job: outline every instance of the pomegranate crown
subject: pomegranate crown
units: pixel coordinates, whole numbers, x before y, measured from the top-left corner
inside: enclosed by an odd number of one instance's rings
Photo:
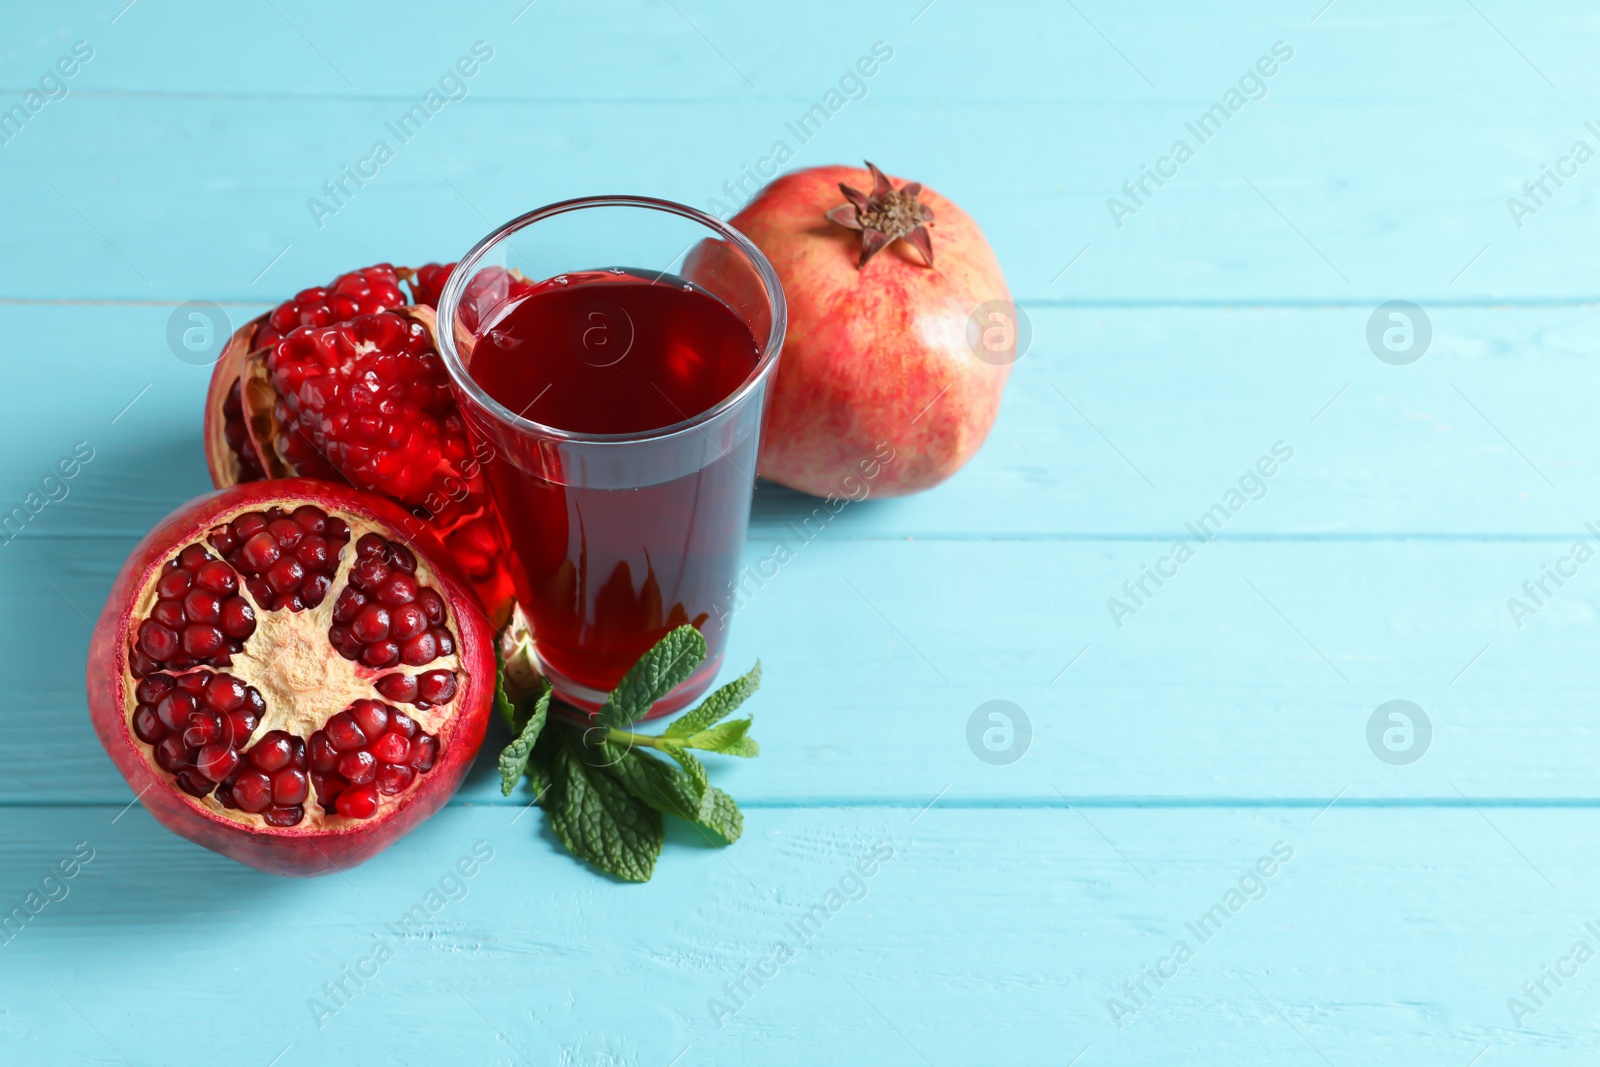
[[[918,199],[922,189],[920,183],[908,183],[897,189],[879,168],[867,160],[866,165],[874,180],[870,194],[864,194],[842,181],[838,185],[848,202],[826,212],[826,217],[833,222],[862,233],[858,270],[864,267],[874,255],[897,240],[903,239],[915,248],[929,267],[934,266],[931,236],[927,227],[934,222],[934,212]]]

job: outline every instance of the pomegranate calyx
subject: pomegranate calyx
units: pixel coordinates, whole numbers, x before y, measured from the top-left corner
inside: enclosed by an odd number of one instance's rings
[[[921,183],[908,183],[897,190],[885,174],[868,160],[866,164],[874,180],[871,194],[864,194],[842,181],[838,185],[848,202],[826,212],[826,217],[837,224],[863,232],[857,269],[863,268],[874,255],[897,240],[905,240],[916,249],[929,267],[933,266],[931,235],[926,227],[934,222],[934,212],[919,200]]]

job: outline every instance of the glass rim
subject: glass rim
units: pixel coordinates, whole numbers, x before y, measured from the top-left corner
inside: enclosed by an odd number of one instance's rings
[[[451,272],[442,291],[437,312],[438,347],[453,384],[498,421],[514,429],[565,442],[591,444],[624,444],[654,441],[695,430],[745,401],[772,372],[786,334],[787,304],[776,272],[760,249],[742,233],[721,220],[683,204],[659,198],[622,194],[605,194],[558,201],[524,213],[495,228],[470,248]],[[453,324],[468,277],[492,247],[533,223],[569,212],[598,207],[626,207],[661,211],[694,221],[737,247],[753,265],[768,297],[772,323],[756,365],[737,389],[706,410],[667,426],[640,432],[603,434],[569,431],[517,415],[486,392],[472,377],[457,352]]]

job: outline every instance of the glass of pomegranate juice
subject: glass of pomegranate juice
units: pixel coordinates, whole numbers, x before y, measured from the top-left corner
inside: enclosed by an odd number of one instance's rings
[[[707,690],[723,659],[740,559],[748,525],[764,407],[786,328],[785,302],[777,277],[760,251],[738,231],[690,207],[644,197],[602,196],[555,203],[512,220],[482,239],[453,270],[438,306],[439,347],[470,428],[513,558],[509,561],[520,605],[533,627],[535,651],[559,698],[594,711],[633,663],[668,631],[687,622],[701,630],[709,649],[705,664],[653,708],[652,717],[678,711]]]

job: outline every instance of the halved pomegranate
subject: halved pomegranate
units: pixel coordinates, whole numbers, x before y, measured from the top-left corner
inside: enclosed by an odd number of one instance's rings
[[[143,539],[120,571],[98,623],[88,662],[88,696],[93,725],[115,764],[157,819],[179,835],[264,871],[287,875],[322,874],[366,860],[439,809],[455,791],[482,741],[495,686],[493,633],[475,597],[431,534],[407,531],[407,514],[390,502],[352,488],[303,478],[250,483],[205,495],[183,506]]]
[[[413,517],[407,529],[428,527],[477,589],[492,621],[503,625],[511,610],[512,586],[504,565],[502,541],[483,480],[484,445],[469,438],[435,345],[432,306],[453,265],[430,264],[416,270],[380,264],[340,276],[327,286],[309,288],[234,332],[215,367],[207,399],[205,438],[209,471],[218,488],[265,478],[306,477],[353,484],[399,502]],[[417,302],[407,302],[401,282],[411,287]]]

